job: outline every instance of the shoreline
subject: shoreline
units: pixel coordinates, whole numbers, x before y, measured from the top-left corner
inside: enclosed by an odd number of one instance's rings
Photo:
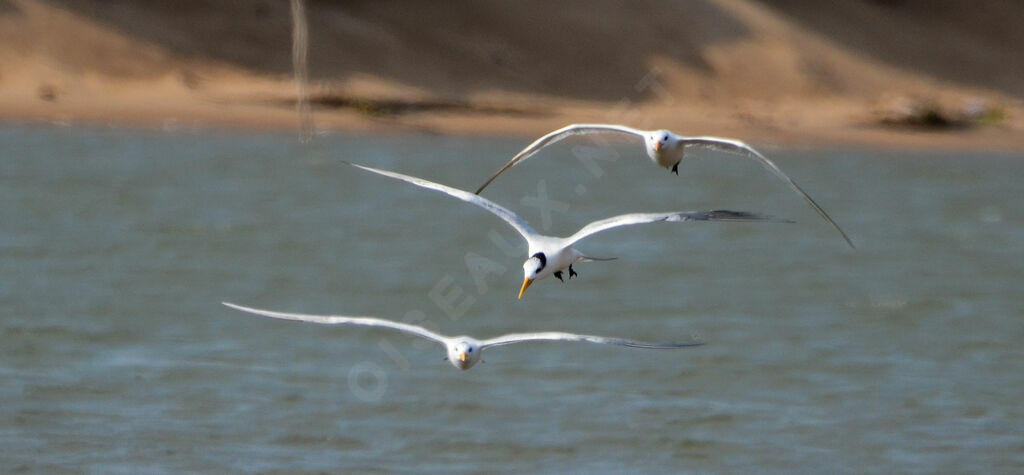
[[[634,9],[577,1],[589,14],[581,15],[570,5],[491,3],[456,5],[317,2],[308,12],[308,75],[315,131],[360,133],[414,133],[535,138],[572,123],[618,123],[641,129],[668,129],[684,135],[732,137],[758,147],[868,147],[886,149],[1024,151],[1024,64],[1015,46],[1024,35],[1014,22],[1024,7],[986,0],[991,15],[969,16],[952,1],[924,5],[911,2],[854,2],[842,9],[807,0],[763,3],[752,0],[706,0],[682,9],[651,0],[640,0]],[[0,123],[125,126],[167,130],[210,128],[300,133],[288,2],[259,0],[244,5],[215,1],[203,5],[145,0],[121,4],[91,0],[0,0],[0,75]],[[679,31],[679,21],[689,21],[693,30]],[[668,8],[664,15],[647,15],[655,8]]]
[[[817,114],[821,106],[792,104],[775,108],[792,111],[792,115],[759,113],[757,108],[734,108],[727,110],[692,106],[685,109],[641,104],[627,111],[637,120],[620,122],[608,118],[611,108],[600,104],[554,106],[542,112],[509,115],[505,114],[467,111],[451,112],[408,112],[374,115],[348,108],[313,107],[313,121],[316,134],[333,133],[371,134],[418,133],[459,136],[482,136],[535,138],[571,123],[622,123],[639,128],[665,128],[688,135],[708,135],[734,138],[758,146],[786,148],[867,148],[887,150],[983,150],[999,152],[1024,152],[1024,130],[1012,117],[1004,124],[942,129],[905,125],[882,125],[866,114],[859,116],[848,107],[833,105],[830,114]],[[130,127],[165,131],[202,129],[299,133],[300,118],[294,108],[254,103],[181,100],[137,102],[129,98],[99,101],[76,101],[65,104],[0,99],[0,123],[33,125]]]

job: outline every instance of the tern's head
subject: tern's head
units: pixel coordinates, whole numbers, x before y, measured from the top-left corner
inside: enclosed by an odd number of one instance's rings
[[[461,370],[467,370],[476,364],[480,359],[481,348],[478,342],[468,337],[455,337],[447,347],[447,359],[452,365]]]
[[[521,299],[526,290],[538,277],[546,267],[547,263],[547,256],[542,252],[537,252],[524,262],[523,266],[524,274],[524,280],[518,297]]]
[[[653,156],[655,153],[659,153],[665,148],[674,146],[673,142],[674,134],[668,130],[663,129],[649,132],[645,137],[645,141],[649,154]]]

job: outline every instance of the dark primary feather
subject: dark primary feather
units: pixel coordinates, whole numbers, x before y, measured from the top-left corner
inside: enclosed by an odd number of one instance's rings
[[[678,219],[668,218],[669,221],[678,220],[732,221],[769,221],[789,223],[794,222],[789,220],[782,220],[769,216],[750,212],[726,210],[709,210],[711,211],[694,212],[679,216]]]

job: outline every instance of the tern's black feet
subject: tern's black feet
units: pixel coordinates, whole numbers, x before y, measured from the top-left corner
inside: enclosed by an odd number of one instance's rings
[[[553,273],[554,276],[564,283],[565,282],[561,271],[557,271]]]
[[[573,268],[571,264],[568,269],[569,269],[569,279],[571,279],[573,277],[578,275],[578,274]]]
[[[679,162],[678,162],[671,168],[671,172],[672,172],[678,176],[679,172],[678,171]]]

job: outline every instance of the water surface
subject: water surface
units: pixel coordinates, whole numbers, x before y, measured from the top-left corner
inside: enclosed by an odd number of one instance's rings
[[[521,214],[540,230],[566,236],[591,220],[627,212],[727,208],[761,212],[797,221],[793,224],[667,223],[609,231],[579,245],[586,253],[618,261],[579,264],[579,279],[540,281],[517,301],[525,248],[500,220],[471,205],[345,166],[346,159],[472,189],[527,141],[431,136],[322,136],[304,148],[291,135],[4,126],[0,131],[0,262],[0,470],[154,472],[419,470],[438,471],[740,471],[885,472],[897,471],[1004,472],[1024,470],[1024,297],[1024,211],[1020,210],[1023,157],[997,154],[765,150],[843,226],[860,248],[853,252],[800,198],[749,160],[709,154],[682,164],[680,178],[651,165],[636,147],[598,148],[585,141],[561,144],[501,176],[485,194]],[[473,370],[461,373],[442,361],[443,349],[392,333],[260,319],[222,307],[221,300],[286,311],[369,314],[424,323],[447,333],[485,337],[512,331],[561,330],[653,340],[700,338],[708,345],[674,352],[578,344],[530,344],[491,349]]]

